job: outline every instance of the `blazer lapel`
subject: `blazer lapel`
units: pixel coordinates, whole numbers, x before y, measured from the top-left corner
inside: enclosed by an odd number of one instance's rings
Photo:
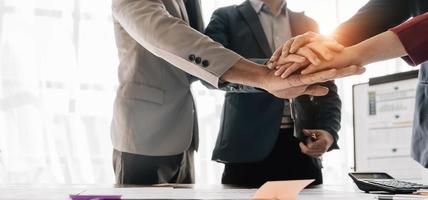
[[[272,55],[272,51],[269,45],[266,37],[264,32],[257,14],[251,5],[250,1],[246,1],[238,7],[238,9],[248,24],[256,39],[259,45],[263,51],[266,57],[270,57]]]

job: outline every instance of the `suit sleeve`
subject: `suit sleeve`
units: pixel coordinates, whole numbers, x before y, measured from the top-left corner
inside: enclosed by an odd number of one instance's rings
[[[142,46],[152,53],[184,71],[205,81],[216,87],[218,87],[220,77],[230,68],[241,59],[241,56],[225,48],[204,35],[193,29],[180,19],[171,16],[166,9],[164,3],[160,0],[113,0],[112,8],[113,18],[125,29],[128,34]],[[199,65],[189,60],[189,55],[194,55],[206,61],[207,66]]]
[[[416,17],[409,21],[402,24],[391,29],[395,33],[396,33],[409,56],[405,59],[409,64],[414,66],[422,63],[428,60],[428,12],[424,14]]]
[[[358,43],[383,32],[395,26],[400,24],[409,18],[411,15],[409,7],[411,2],[406,0],[370,0],[367,4],[360,9],[354,16],[347,21],[340,25],[335,31],[334,36],[339,42],[346,46],[350,46]]]
[[[214,11],[211,18],[210,22],[205,30],[205,34],[215,41],[221,44],[226,48],[230,48],[230,44],[229,35],[233,33],[229,33],[229,25],[227,12],[225,8],[221,8]],[[227,92],[240,93],[255,93],[266,92],[262,90],[257,88],[256,88],[243,85],[226,82],[220,83],[218,88]],[[267,61],[267,59],[248,59],[254,62],[260,64],[265,64]],[[213,88],[207,84],[203,81],[204,85],[209,88]]]
[[[316,122],[316,128],[326,131],[332,135],[334,139],[334,143],[330,148],[330,150],[339,149],[337,142],[339,139],[338,133],[341,127],[340,122],[341,124],[341,111],[342,103],[338,94],[337,87],[334,82],[330,81],[323,84],[322,85],[329,88],[329,92],[326,96],[318,97],[314,97],[319,107],[319,110]]]

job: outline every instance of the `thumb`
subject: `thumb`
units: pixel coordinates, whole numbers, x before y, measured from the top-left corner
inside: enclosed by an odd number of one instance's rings
[[[307,87],[304,93],[304,94],[312,96],[324,96],[328,94],[329,90],[327,87],[316,85],[312,85],[308,87]]]
[[[302,131],[304,134],[304,135],[309,137],[312,136],[313,132],[313,131],[307,129],[303,129]]]

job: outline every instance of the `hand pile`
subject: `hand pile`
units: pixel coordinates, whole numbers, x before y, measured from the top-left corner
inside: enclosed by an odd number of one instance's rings
[[[326,89],[316,85],[316,84],[348,76],[361,74],[365,72],[365,68],[358,61],[358,55],[350,48],[346,48],[331,38],[313,32],[309,32],[302,35],[294,37],[288,41],[281,47],[277,49],[269,61],[267,67],[272,70],[274,75],[282,79],[286,79],[290,83],[300,87],[304,86],[314,89],[311,93],[320,94],[322,89],[324,93]],[[298,97],[298,94],[293,95]],[[323,96],[321,95],[313,95],[316,96]]]

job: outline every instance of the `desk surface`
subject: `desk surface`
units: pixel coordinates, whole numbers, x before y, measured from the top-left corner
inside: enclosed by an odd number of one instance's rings
[[[24,185],[0,185],[0,200],[69,200],[69,194],[78,194],[87,191],[106,191],[111,194],[123,193],[124,192],[138,193],[139,191],[146,192],[152,189],[147,187],[136,187],[128,186],[124,187],[120,186],[92,185],[40,185],[36,186]],[[299,200],[352,200],[371,200],[375,199],[376,195],[363,193],[349,186],[343,186],[325,185],[323,186],[304,190],[297,198]],[[218,193],[216,194],[223,192],[228,193],[236,191],[243,191],[248,192],[248,196],[256,190],[244,190],[228,186],[219,186],[196,186],[184,189],[163,188],[169,192],[164,192],[165,194],[170,193],[164,199],[172,199],[168,196],[174,195],[174,191],[184,191],[201,193],[203,191],[207,192],[208,191]],[[162,187],[158,188],[157,192],[163,192]]]

